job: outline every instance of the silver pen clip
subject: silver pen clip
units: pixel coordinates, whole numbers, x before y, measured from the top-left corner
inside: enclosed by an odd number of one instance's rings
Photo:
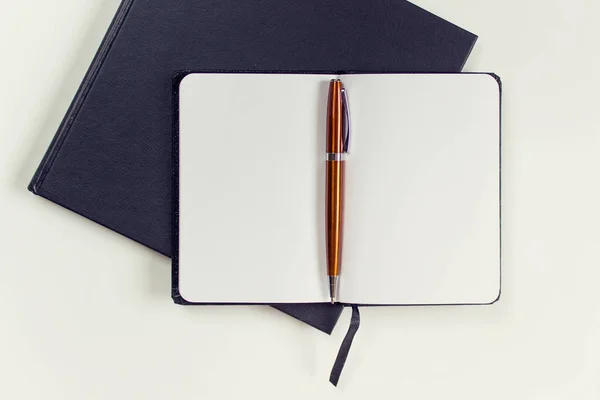
[[[351,136],[351,128],[349,106],[347,91],[345,88],[341,88],[342,101],[343,115],[344,115],[342,123],[343,125],[343,152],[347,154],[351,153],[350,152]]]

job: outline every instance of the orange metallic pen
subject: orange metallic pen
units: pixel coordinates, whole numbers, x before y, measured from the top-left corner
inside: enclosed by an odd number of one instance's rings
[[[341,268],[343,240],[344,194],[345,156],[349,153],[350,135],[350,129],[347,93],[340,79],[335,79],[330,82],[328,99],[326,153],[326,241],[327,263],[330,291],[331,304],[335,303],[338,291],[338,282]]]

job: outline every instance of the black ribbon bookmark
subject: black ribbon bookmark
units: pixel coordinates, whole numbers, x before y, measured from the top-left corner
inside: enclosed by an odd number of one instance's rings
[[[354,337],[358,330],[360,325],[360,315],[358,306],[352,306],[352,315],[349,329],[342,343],[330,375],[330,383],[337,386],[348,356]]]

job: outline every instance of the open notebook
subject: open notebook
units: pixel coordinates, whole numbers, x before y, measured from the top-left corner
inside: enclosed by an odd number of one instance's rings
[[[178,268],[180,293],[187,301],[201,303],[308,303],[329,301],[325,251],[325,146],[327,93],[330,79],[340,78],[348,91],[353,134],[352,152],[346,161],[346,187],[343,260],[338,297],[341,303],[382,305],[485,304],[496,301],[500,291],[500,90],[498,78],[489,74],[364,74],[342,75],[296,74],[197,74],[186,75],[179,87],[179,126],[175,138],[177,164],[174,268]]]

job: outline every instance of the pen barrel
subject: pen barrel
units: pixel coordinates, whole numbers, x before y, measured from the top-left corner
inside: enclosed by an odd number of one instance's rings
[[[326,161],[326,245],[328,276],[339,276],[342,259],[343,237],[344,194],[345,168],[345,161]]]
[[[343,118],[342,97],[341,93],[342,85],[341,81],[337,80],[333,80],[330,84],[329,89],[327,113],[327,130],[326,153],[343,153]]]

